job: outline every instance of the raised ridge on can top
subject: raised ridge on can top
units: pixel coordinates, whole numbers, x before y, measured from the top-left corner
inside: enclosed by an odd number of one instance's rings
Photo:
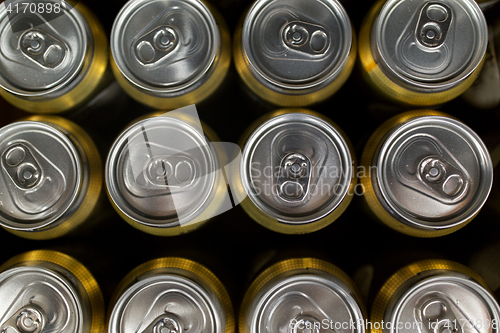
[[[21,98],[42,98],[50,94],[52,99],[67,93],[69,86],[73,87],[82,80],[75,80],[82,72],[86,62],[92,56],[94,48],[94,42],[91,29],[86,19],[77,9],[73,9],[69,4],[56,0],[49,0],[42,2],[46,6],[59,6],[59,12],[41,15],[30,10],[30,5],[40,4],[31,0],[15,0],[1,4],[0,10],[0,86],[5,90]]]
[[[350,279],[339,269],[334,266],[316,259],[304,258],[306,259],[293,259],[278,263],[262,273],[253,283],[245,296],[241,310],[239,328],[241,333],[266,333],[320,331],[329,332],[334,332],[338,330],[340,325],[354,333],[365,333],[364,316],[364,307],[357,298]],[[298,261],[309,262],[309,265],[300,265]]]
[[[457,86],[469,77],[481,63],[485,54],[488,40],[487,24],[484,16],[477,3],[473,0],[388,0],[381,9],[372,27],[371,41],[373,56],[383,73],[391,80],[412,91],[435,93],[447,90]]]
[[[243,188],[246,194],[258,209],[281,223],[293,226],[306,225],[320,220],[335,210],[346,198],[353,182],[354,172],[353,167],[355,163],[347,140],[333,124],[307,110],[281,110],[262,124],[248,137],[243,150],[240,171],[240,176]]]
[[[88,171],[82,165],[81,158],[76,148],[67,136],[57,129],[45,123],[30,121],[21,121],[6,126],[0,129],[0,189],[0,225],[10,230],[33,231],[46,227],[52,227],[65,220],[60,218],[66,214],[70,214],[78,209],[74,204],[78,197],[84,175]]]
[[[209,333],[234,333],[234,320],[231,305],[226,291],[218,279],[204,267],[194,262],[180,258],[162,258],[145,264],[130,273],[140,273],[136,276],[128,275],[123,282],[129,282],[117,299],[110,313],[108,333],[162,332]]]
[[[118,210],[128,218],[144,226],[162,228],[178,227],[198,218],[212,202],[215,194],[215,189],[220,179],[218,156],[209,141],[201,131],[189,123],[179,119],[167,116],[159,116],[139,121],[125,130],[114,143],[108,156],[105,175],[109,196]]]
[[[328,85],[338,77],[344,68],[348,60],[353,42],[353,33],[348,15],[342,5],[336,0],[315,0],[311,1],[295,0],[258,0],[251,7],[244,21],[242,31],[242,51],[246,57],[253,76],[264,86],[279,93],[296,94],[310,93],[321,89]]]
[[[157,97],[171,98],[184,95],[197,89],[207,81],[220,60],[221,48],[221,33],[217,22],[207,6],[200,0],[131,0],[122,8],[115,20],[111,34],[111,49],[114,60],[118,69],[128,82],[141,91]]]
[[[391,212],[395,219],[414,228],[425,230],[439,230],[451,228],[469,222],[479,211],[487,199],[493,183],[493,170],[491,158],[486,147],[479,137],[468,127],[459,121],[445,116],[429,116],[412,118],[392,128],[380,144],[380,149],[373,157],[372,165],[376,165],[376,175],[372,180],[378,199],[387,211]]]
[[[500,307],[490,292],[468,275],[452,270],[436,269],[421,272],[403,283],[391,296],[383,313],[383,319],[386,325],[393,325],[393,329],[376,330],[380,332],[395,332],[399,333],[432,332],[449,330],[451,332],[457,331],[462,332],[473,331],[481,333],[492,332],[498,332],[498,322],[500,318]],[[378,318],[371,318],[379,322]]]

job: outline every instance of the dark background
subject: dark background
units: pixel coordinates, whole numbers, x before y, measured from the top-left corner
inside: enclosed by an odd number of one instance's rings
[[[151,259],[166,256],[181,256],[199,261],[213,271],[226,285],[237,310],[246,287],[258,271],[276,260],[296,256],[314,256],[330,260],[352,276],[361,265],[372,263],[375,267],[375,280],[372,295],[381,282],[402,265],[416,259],[440,257],[468,264],[472,255],[484,246],[500,239],[500,185],[497,177],[492,195],[485,207],[472,223],[452,235],[434,239],[419,239],[396,233],[376,221],[367,213],[360,198],[356,197],[341,218],[326,228],[312,234],[296,236],[277,234],[262,227],[251,219],[238,207],[215,218],[204,227],[186,235],[168,238],[152,236],[136,230],[120,219],[104,197],[104,207],[99,213],[99,225],[86,234],[49,241],[32,241],[20,239],[0,229],[0,263],[21,252],[38,249],[55,249],[74,256],[89,268],[100,284],[107,302],[121,278],[138,265]],[[356,68],[350,79],[334,97],[323,103],[310,108],[329,117],[343,128],[355,147],[359,158],[367,138],[386,118],[406,109],[385,104],[369,93]],[[197,106],[201,119],[216,131],[222,141],[237,142],[242,132],[261,115],[277,108],[261,102],[245,90],[232,64],[228,77],[215,95]],[[112,81],[93,104],[85,109],[65,115],[86,129],[98,145],[104,162],[111,143],[125,126],[139,116],[152,111],[130,99]],[[461,119],[478,133],[491,149],[500,145],[499,110],[474,110],[459,98],[440,109]],[[114,18],[125,2],[117,0],[100,1],[86,0],[85,4],[97,15],[109,35]],[[226,19],[231,32],[250,1],[246,0],[215,0],[214,4]],[[363,18],[373,1],[347,0],[345,5],[357,32]],[[27,115],[1,101],[1,125]]]

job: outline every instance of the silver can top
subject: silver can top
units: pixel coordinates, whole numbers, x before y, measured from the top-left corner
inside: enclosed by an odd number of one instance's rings
[[[286,113],[270,119],[254,131],[248,139],[243,150],[240,172],[244,190],[255,205],[262,211],[283,223],[294,225],[306,224],[317,221],[332,212],[344,199],[348,192],[353,172],[353,161],[347,142],[336,128],[326,121],[308,113]]]
[[[53,0],[47,0],[42,3],[31,0],[14,0],[0,4],[0,87],[14,94],[26,97],[43,96],[60,91],[71,83],[78,74],[83,66],[87,54],[92,51],[93,40],[90,28],[82,14],[63,1]]]
[[[424,116],[412,119],[393,130],[383,142],[379,152],[375,157],[376,179],[380,193],[384,203],[397,219],[411,226],[422,229],[437,230],[452,227],[468,221],[478,212],[488,197],[493,181],[493,166],[487,148],[478,136],[464,124],[451,118],[439,116]]]
[[[0,274],[0,322],[0,331],[8,333],[16,333],[29,332],[33,333],[48,332],[71,333],[83,333],[87,328],[84,319],[84,307],[76,289],[72,286],[70,282],[60,274],[46,267],[36,266],[22,266],[9,269]]]
[[[400,287],[389,301],[388,308],[384,315],[384,321],[391,324],[402,323],[394,327],[390,332],[399,333],[409,333],[420,332],[424,333],[439,332],[465,332],[488,333],[498,332],[498,322],[500,318],[500,308],[491,294],[472,278],[464,274],[452,271],[442,270],[433,270],[423,272]]]
[[[81,160],[75,147],[68,137],[56,128],[41,122],[21,121],[6,126],[0,129],[0,189],[0,225],[9,229],[27,231],[39,229],[54,223],[71,208],[77,197],[82,179],[82,172]]]
[[[242,35],[242,47],[254,76],[263,84],[271,89],[281,91],[285,88],[302,94],[305,89],[318,90],[331,83],[343,69],[349,55],[352,43],[353,35],[349,18],[345,10],[338,0],[315,0],[311,1],[295,0],[257,0],[250,9],[243,24]]]
[[[296,269],[278,275],[265,284],[258,292],[249,306],[249,313],[245,314],[249,327],[249,333],[312,332],[327,332],[332,333],[338,331],[338,324],[347,324],[351,333],[365,333],[365,327],[359,324],[364,321],[363,313],[360,306],[355,298],[351,289],[339,278],[318,269],[309,268],[307,269]]]
[[[161,268],[149,272],[142,275],[121,294],[111,313],[108,332],[113,333],[161,332],[182,333],[225,333],[225,317],[220,300],[216,297],[216,293],[195,274],[178,268]]]
[[[111,49],[114,60],[119,70],[129,82],[138,88],[146,91],[153,95],[160,95],[164,97],[175,97],[194,90],[206,82],[215,66],[221,50],[221,36],[216,20],[204,3],[200,0],[131,0],[122,8],[115,20],[111,34]]]
[[[401,83],[411,90],[431,90],[435,92],[449,89],[465,80],[479,65],[486,51],[488,36],[486,20],[475,0],[388,0],[382,8],[372,28],[372,50],[376,50],[374,57],[384,73],[392,80]]]
[[[173,227],[195,220],[211,202],[218,179],[218,157],[210,142],[203,134],[200,129],[182,120],[167,116],[158,116],[137,122],[124,131],[114,143],[108,156],[106,167],[106,183],[111,199],[119,210],[128,217],[138,223],[152,227]]]

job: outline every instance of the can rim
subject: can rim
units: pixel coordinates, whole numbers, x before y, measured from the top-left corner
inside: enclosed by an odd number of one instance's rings
[[[466,223],[478,213],[486,201],[492,188],[493,178],[493,170],[492,161],[486,146],[475,132],[467,126],[459,121],[445,116],[431,115],[410,119],[393,131],[390,134],[384,141],[376,157],[377,175],[376,180],[378,188],[383,198],[385,204],[389,206],[391,210],[397,213],[400,221],[410,226],[425,230],[439,230],[452,228],[462,224]],[[399,136],[403,133],[411,129],[415,126],[419,126],[422,122],[439,122],[458,131],[468,139],[468,143],[473,145],[473,149],[478,159],[479,168],[481,172],[480,181],[483,186],[479,185],[478,190],[474,195],[473,202],[468,204],[468,208],[456,217],[453,218],[451,222],[445,218],[438,224],[434,221],[427,221],[413,216],[397,204],[396,199],[392,198],[384,183],[385,179],[386,163],[388,156]]]
[[[116,67],[126,81],[138,89],[146,92],[150,94],[172,94],[175,96],[186,94],[197,87],[201,81],[205,82],[211,75],[217,66],[222,50],[222,37],[216,20],[214,16],[203,0],[183,0],[188,4],[197,9],[205,18],[206,22],[211,30],[209,34],[212,38],[212,42],[210,48],[210,56],[205,65],[204,69],[197,74],[195,78],[181,84],[168,87],[155,86],[144,82],[128,68],[127,63],[123,58],[123,54],[121,51],[121,43],[120,39],[122,27],[131,20],[133,15],[152,1],[146,0],[130,0],[119,11],[113,23],[110,38],[110,46],[112,58],[116,65]],[[167,2],[170,0],[153,0],[157,2]]]
[[[344,40],[343,51],[340,59],[342,59],[333,70],[322,78],[309,83],[299,84],[289,84],[274,80],[264,73],[253,61],[252,48],[250,44],[250,39],[243,36],[250,36],[253,29],[254,20],[260,12],[262,12],[268,5],[277,0],[257,0],[249,9],[243,22],[241,37],[242,41],[241,46],[241,52],[243,52],[246,62],[250,68],[252,73],[257,80],[271,89],[280,92],[284,89],[286,89],[293,93],[299,93],[305,90],[313,89],[318,90],[327,85],[338,77],[349,61],[349,56],[353,42],[353,29],[348,15],[345,9],[338,0],[318,0],[323,4],[331,8],[333,12],[337,15],[345,30],[346,39]]]
[[[37,223],[30,223],[28,226],[23,223],[9,221],[0,214],[0,226],[1,226],[7,229],[19,231],[35,231],[39,229],[45,228],[58,221],[71,207],[73,203],[77,200],[81,186],[83,182],[82,178],[83,176],[82,161],[76,148],[69,138],[64,133],[52,126],[43,122],[38,121],[24,120],[7,125],[0,129],[0,142],[4,135],[9,135],[9,131],[13,131],[20,126],[29,125],[39,126],[53,135],[63,143],[69,151],[69,153],[74,160],[76,184],[74,184],[74,192],[66,205],[66,208],[45,221],[41,221]]]

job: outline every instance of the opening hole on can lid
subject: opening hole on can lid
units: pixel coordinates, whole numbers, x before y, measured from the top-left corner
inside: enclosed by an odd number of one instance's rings
[[[304,190],[302,186],[299,182],[295,181],[288,181],[284,183],[283,183],[280,189],[281,195],[286,198],[291,199],[298,199],[303,196]]]
[[[311,39],[310,46],[313,51],[318,53],[323,51],[327,48],[328,44],[328,39],[326,34],[322,31],[316,31],[312,34]]]
[[[443,190],[448,196],[452,197],[458,195],[461,191],[464,185],[464,182],[462,178],[458,175],[453,175],[446,179],[445,181],[442,186],[443,186]]]
[[[446,315],[447,309],[446,305],[442,302],[438,300],[433,300],[431,301],[426,303],[423,308],[423,317],[429,321],[434,321],[438,320],[442,318]]]
[[[448,17],[448,13],[447,9],[442,6],[438,4],[433,4],[427,8],[426,15],[431,19],[438,22],[444,22]]]

